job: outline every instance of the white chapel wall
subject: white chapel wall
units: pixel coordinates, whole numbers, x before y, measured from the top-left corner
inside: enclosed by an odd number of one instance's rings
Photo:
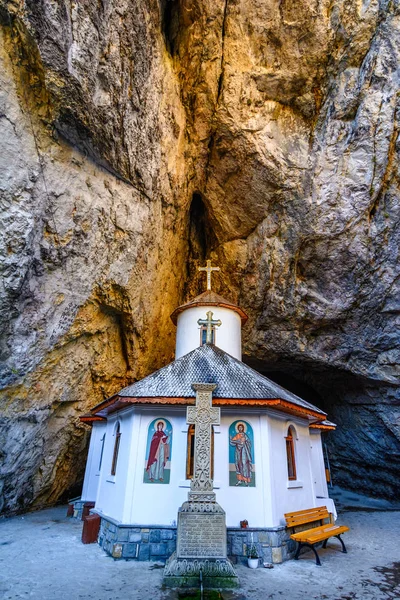
[[[305,420],[285,417],[279,415],[269,418],[271,437],[271,450],[274,458],[271,462],[273,487],[273,502],[272,521],[271,525],[276,526],[285,524],[284,514],[290,512],[316,506],[314,488],[312,477],[310,461],[310,450],[309,427]],[[286,437],[289,426],[293,427],[296,433],[294,441],[296,469],[296,480],[289,482],[288,475],[286,445]]]
[[[129,410],[112,416],[108,418],[106,435],[100,479],[96,503],[96,509],[100,511],[105,515],[122,522],[123,518],[127,481],[129,472],[131,468],[129,461],[132,439],[133,423],[134,413]],[[111,475],[112,460],[114,451],[115,437],[115,430],[117,422],[119,421],[121,434],[117,465],[115,475]]]
[[[187,438],[188,426],[186,422],[186,409],[169,407],[158,411],[142,409],[135,417],[140,424],[139,433],[133,436],[132,453],[136,458],[132,479],[128,482],[126,512],[124,522],[145,525],[170,525],[177,522],[177,512],[182,503],[187,500],[187,495],[190,488],[190,480],[186,480]],[[240,521],[246,518],[251,526],[268,526],[271,522],[271,514],[270,473],[268,459],[264,452],[267,446],[265,420],[257,414],[246,414],[241,411],[222,412],[221,426],[216,426],[214,430],[214,482],[217,499],[226,512],[226,520],[227,526],[239,527]],[[153,420],[167,418],[173,427],[173,442],[170,481],[169,485],[158,483],[144,483],[143,479],[145,464],[148,429]],[[229,485],[229,427],[236,420],[242,420],[250,424],[253,430],[254,438],[253,458],[255,458],[256,487],[235,487]]]
[[[188,488],[181,486],[185,480],[187,444],[187,436],[183,430],[187,430],[186,417],[186,408],[160,407],[159,410],[149,409],[151,410],[141,409],[135,417],[140,425],[135,443],[136,449],[132,448],[132,452],[136,457],[133,475],[131,481],[132,492],[126,506],[126,512],[129,523],[147,525],[170,525],[177,522],[177,510],[187,498]],[[168,420],[172,427],[172,440],[170,480],[170,484],[158,483],[144,483],[144,472],[146,464],[146,449],[149,426],[154,420],[163,418]]]
[[[310,443],[311,465],[315,494],[316,498],[328,498],[328,489],[326,480],[324,459],[323,456],[323,452],[321,432],[315,429],[310,429]]]
[[[241,317],[234,311],[226,308],[215,306],[195,306],[184,311],[178,316],[177,325],[175,358],[178,358],[200,346],[200,328],[197,322],[200,319],[205,319],[207,311],[212,311],[214,320],[220,319],[222,323],[220,327],[216,327],[216,341],[215,345],[239,360],[242,358],[241,351]]]
[[[226,526],[231,527],[240,527],[240,520],[248,520],[250,527],[260,527],[265,526],[264,495],[264,488],[266,484],[262,456],[260,418],[258,414],[249,414],[241,410],[236,411],[222,412],[220,433],[214,437],[214,468],[215,478],[219,483],[219,487],[216,491],[218,501],[226,513]],[[242,484],[237,487],[229,485],[229,429],[231,424],[238,420],[243,421],[251,425],[254,437],[253,458],[255,469],[255,487],[247,487]]]
[[[226,512],[226,526],[239,527],[241,520],[247,519],[251,527],[271,527],[283,524],[283,513],[312,507],[317,505],[311,460],[310,437],[308,423],[301,419],[288,419],[287,415],[273,411],[246,412],[242,409],[222,409],[221,425],[215,427],[214,440],[214,481],[217,500]],[[121,441],[116,476],[111,476],[111,465],[115,438],[114,433],[117,416],[111,417],[108,423],[96,507],[103,514],[126,524],[151,525],[171,525],[177,522],[177,510],[187,498],[191,483],[186,478],[187,438],[186,407],[165,407],[156,408],[136,407],[123,412],[118,416],[121,426]],[[229,485],[229,426],[239,419],[251,425],[253,432],[253,458],[255,462],[255,487]],[[170,466],[170,483],[145,483],[146,450],[149,426],[155,419],[167,419],[173,429],[172,442],[172,458]],[[288,479],[285,438],[289,424],[294,426],[296,433],[295,445],[297,480],[291,483]],[[319,435],[313,435],[313,441],[323,461]]]
[[[138,466],[138,455],[140,434],[141,420],[140,414],[137,414],[134,407],[131,412],[132,416],[131,427],[132,425],[132,431],[130,447],[128,450],[128,461],[129,467],[126,476],[126,482],[124,499],[122,513],[122,523],[132,523],[131,516],[134,493],[134,488],[136,473]]]
[[[85,501],[90,501],[94,502],[96,499],[100,477],[100,463],[102,455],[102,449],[104,455],[103,442],[103,437],[106,431],[107,425],[107,421],[95,421],[92,426],[88,455],[86,466],[83,486],[81,499]]]

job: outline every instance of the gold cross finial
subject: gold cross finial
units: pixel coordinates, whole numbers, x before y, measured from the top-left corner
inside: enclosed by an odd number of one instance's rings
[[[207,318],[205,319],[200,319],[199,318],[198,323],[200,326],[205,325],[206,327],[206,343],[211,345],[212,341],[212,334],[213,326],[221,326],[222,324],[221,320],[213,320],[213,314],[210,310],[206,314]]]
[[[207,266],[205,267],[198,267],[198,271],[206,271],[207,273],[207,290],[211,290],[211,275],[212,271],[220,271],[220,267],[212,267],[211,264],[211,260],[207,260],[206,262]]]

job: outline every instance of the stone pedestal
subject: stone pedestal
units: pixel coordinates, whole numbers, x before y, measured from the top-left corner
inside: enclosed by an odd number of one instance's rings
[[[225,512],[217,502],[202,502],[188,501],[183,504],[178,513],[177,546],[177,551],[171,556],[166,565],[164,575],[164,584],[169,587],[198,588],[202,579],[204,587],[211,588],[234,588],[239,585],[239,581],[232,565],[227,556],[227,542]]]
[[[220,409],[212,406],[212,391],[216,388],[216,384],[204,383],[197,383],[192,386],[196,393],[196,407],[187,407],[187,422],[195,425],[195,440],[194,471],[187,503],[186,501],[178,511],[177,549],[167,562],[164,573],[164,585],[171,587],[199,587],[201,581],[205,587],[218,588],[230,588],[238,586],[238,578],[227,556],[227,540],[225,512],[216,501],[211,474],[211,425],[220,423]]]

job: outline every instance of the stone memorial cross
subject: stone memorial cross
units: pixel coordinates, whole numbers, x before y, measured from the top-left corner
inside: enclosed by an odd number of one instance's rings
[[[211,477],[211,451],[212,425],[220,424],[220,408],[212,407],[212,392],[217,386],[212,383],[195,383],[191,386],[196,392],[196,405],[187,407],[187,424],[195,424],[194,470],[188,500],[198,502],[215,502],[215,493],[213,493],[213,481]]]
[[[211,290],[211,273],[214,271],[220,271],[220,267],[212,267],[211,265],[211,261],[207,259],[206,265],[208,266],[204,267],[198,267],[198,271],[203,271],[207,272],[207,290]]]
[[[227,539],[225,511],[216,501],[211,474],[211,455],[212,425],[220,424],[220,409],[212,406],[212,393],[217,387],[215,383],[193,383],[192,387],[196,393],[196,404],[187,408],[187,423],[195,425],[194,473],[187,501],[183,503],[178,512],[177,539],[177,549],[167,562],[164,574],[164,584],[170,587],[198,587],[199,579],[208,587],[215,588],[238,587],[239,580],[231,563],[227,558]]]
[[[207,319],[200,319],[199,318],[198,323],[200,326],[205,325],[206,327],[206,343],[208,344],[212,343],[212,334],[213,326],[221,326],[222,324],[221,320],[212,320],[213,314],[210,310],[206,314]]]

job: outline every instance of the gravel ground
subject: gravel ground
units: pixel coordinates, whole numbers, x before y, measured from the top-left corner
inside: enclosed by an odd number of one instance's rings
[[[115,561],[106,555],[96,544],[84,545],[80,542],[82,523],[66,518],[66,507],[58,507],[0,521],[0,598],[7,600],[21,599],[50,600],[142,600],[146,599],[175,600],[183,597],[175,590],[162,590],[162,566],[154,563],[129,561]],[[351,526],[351,531],[344,535],[348,551],[347,556],[336,549],[336,540],[327,549],[320,552],[322,567],[316,567],[312,553],[307,552],[297,561],[289,561],[272,569],[252,570],[242,566],[236,567],[242,587],[236,592],[223,592],[220,598],[227,600],[291,599],[366,600],[400,599],[400,511],[350,511],[341,513],[338,522]]]

